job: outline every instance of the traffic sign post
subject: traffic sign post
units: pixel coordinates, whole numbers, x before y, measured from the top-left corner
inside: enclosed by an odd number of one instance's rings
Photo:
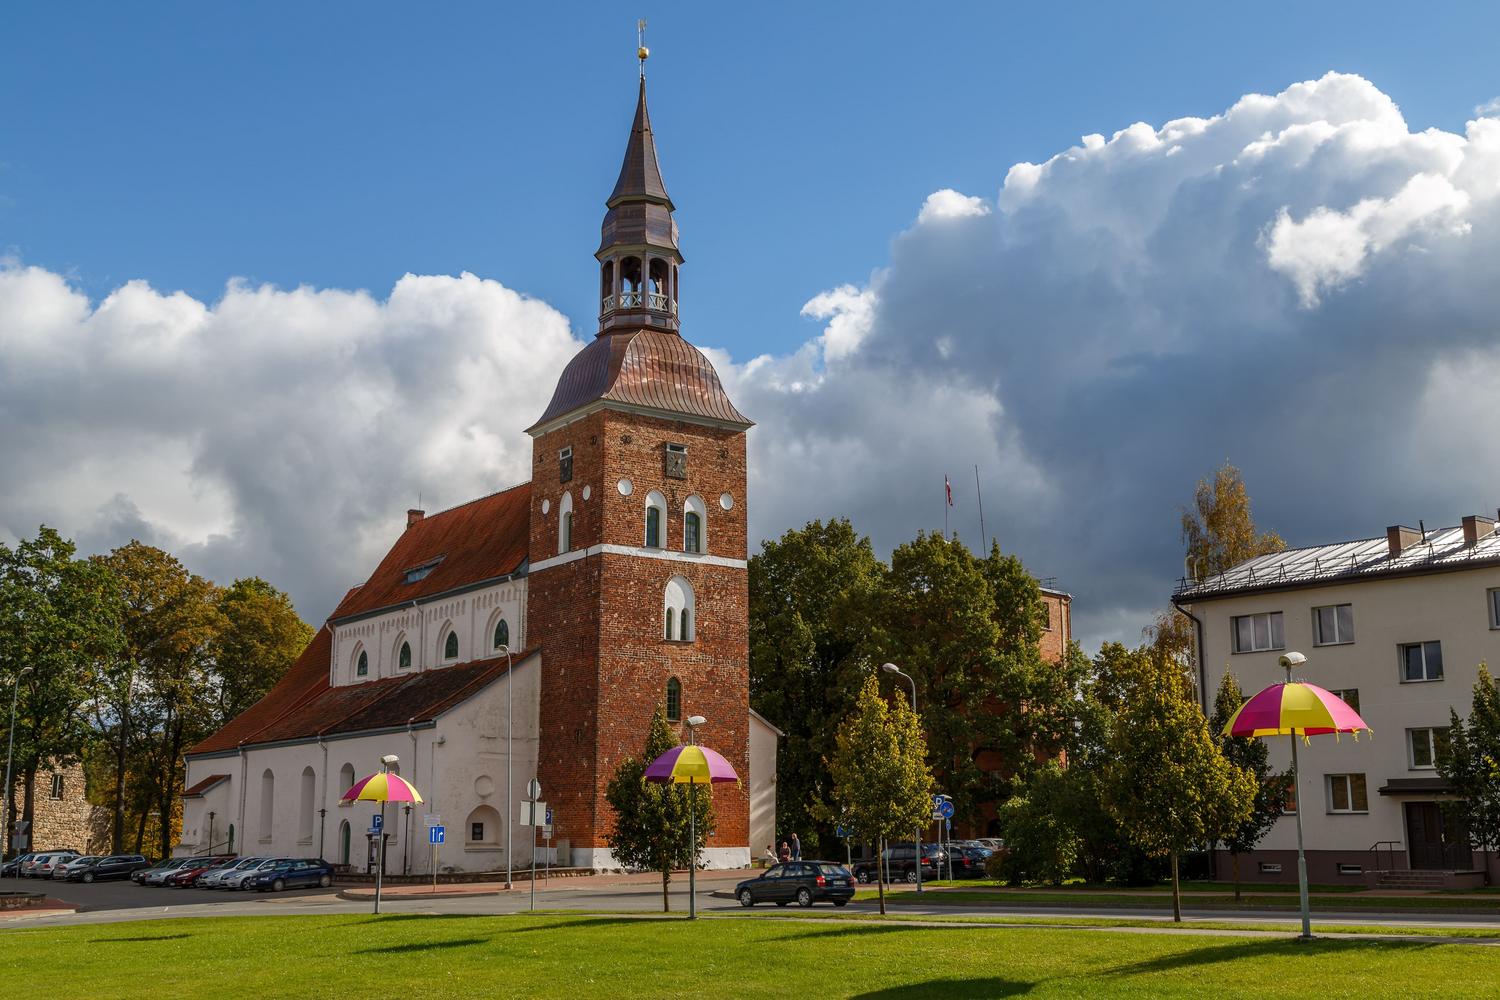
[[[429,829],[430,869],[432,877],[433,891],[436,892],[438,867],[437,862],[437,849],[444,841],[445,829],[442,825],[441,815],[428,813],[424,815],[424,823]]]
[[[532,828],[531,882],[530,889],[530,910],[535,912],[535,901],[537,833],[536,828],[543,825],[550,825],[551,809],[540,799],[542,790],[539,780],[533,778],[528,785],[528,798],[524,812],[526,824]],[[538,822],[545,816],[546,823]]]

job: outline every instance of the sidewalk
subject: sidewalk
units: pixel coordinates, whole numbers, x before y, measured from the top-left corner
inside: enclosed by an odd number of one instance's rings
[[[382,885],[382,898],[416,899],[469,898],[529,893],[531,888],[529,880],[517,878],[508,891],[502,882],[489,881],[438,883],[435,892],[432,883],[416,884]],[[538,878],[537,892],[562,891],[584,891],[629,886],[660,886],[661,873],[645,872],[641,873],[600,873],[547,880]],[[705,891],[726,882],[732,884],[746,878],[750,869],[717,870],[698,871],[697,885]],[[374,896],[374,885],[361,885],[342,888],[338,897],[349,900],[371,900]],[[686,885],[689,873],[684,869],[672,872],[672,884],[675,889]]]

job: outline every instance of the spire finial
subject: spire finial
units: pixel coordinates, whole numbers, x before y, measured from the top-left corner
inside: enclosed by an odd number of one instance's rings
[[[645,31],[647,24],[646,19],[642,18],[638,20],[638,49],[637,53],[640,64],[640,75],[644,79],[644,69],[646,61],[649,57],[650,52],[644,41]]]

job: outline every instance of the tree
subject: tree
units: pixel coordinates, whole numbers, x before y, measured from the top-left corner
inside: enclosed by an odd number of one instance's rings
[[[36,772],[44,765],[66,766],[78,761],[90,736],[85,707],[93,675],[101,662],[111,656],[119,638],[115,613],[117,597],[111,575],[88,561],[74,559],[75,545],[44,525],[34,539],[21,540],[13,549],[0,543],[0,680],[14,679],[24,667],[32,668],[19,683],[15,735],[14,766],[24,792],[20,818],[29,823],[33,820]]]
[[[835,832],[828,761],[835,751],[834,731],[827,720],[841,718],[848,712],[868,665],[860,653],[869,636],[869,617],[884,569],[867,538],[857,535],[847,518],[816,522],[762,544],[762,550],[749,560],[750,705],[786,734],[778,756],[778,819],[783,827],[798,831],[808,850]]]
[[[641,760],[629,756],[621,760],[607,786],[605,796],[615,815],[607,840],[615,856],[624,867],[661,872],[664,911],[670,911],[669,884],[673,870],[695,864],[715,825],[710,785],[693,794],[683,785],[648,783],[643,776],[650,762],[677,745],[662,706],[658,706],[653,716]],[[689,846],[690,814],[696,829],[696,842]]]
[[[1236,902],[1241,898],[1239,855],[1248,852],[1270,831],[1286,808],[1291,776],[1272,773],[1269,763],[1269,747],[1265,741],[1257,738],[1225,736],[1223,731],[1229,720],[1246,699],[1232,673],[1226,670],[1217,693],[1209,730],[1225,759],[1253,776],[1256,787],[1250,813],[1241,823],[1225,825],[1227,832],[1219,838],[1231,856]]]
[[[1457,798],[1444,803],[1444,810],[1467,827],[1471,844],[1487,853],[1500,848],[1500,687],[1485,664],[1480,664],[1473,690],[1471,710],[1466,723],[1451,709],[1447,743],[1439,742],[1437,760],[1438,773],[1450,782]]]
[[[1215,472],[1212,483],[1200,479],[1194,492],[1193,509],[1182,509],[1180,519],[1182,538],[1186,546],[1186,575],[1194,579],[1206,579],[1254,557],[1283,550],[1286,544],[1276,532],[1257,533],[1252,516],[1248,492],[1240,471],[1227,462]]]
[[[313,629],[300,619],[287,595],[259,577],[239,579],[223,592],[218,603],[218,611],[222,624],[210,644],[210,655],[216,679],[215,686],[218,700],[216,725],[222,726],[263,697],[287,671],[313,638]]]
[[[1254,779],[1248,772],[1228,762],[1217,748],[1188,683],[1176,666],[1148,648],[1134,655],[1131,699],[1119,715],[1110,740],[1111,757],[1105,766],[1106,805],[1131,840],[1149,855],[1170,857],[1174,920],[1181,921],[1179,855],[1202,843],[1218,840],[1249,818],[1255,794]]]
[[[926,762],[926,747],[921,728],[903,694],[893,705],[881,696],[877,676],[873,672],[866,676],[851,714],[837,730],[835,755],[829,762],[836,802],[841,806],[843,821],[857,836],[881,848],[878,877],[880,913],[885,913],[883,844],[889,836],[906,836],[926,823],[931,811],[932,776]]]
[[[991,865],[1014,884],[1023,878],[1060,885],[1078,861],[1081,838],[1073,820],[1073,796],[1075,792],[1070,773],[1052,760],[1032,775],[1024,787],[999,809],[999,819],[1007,850],[993,856]]]

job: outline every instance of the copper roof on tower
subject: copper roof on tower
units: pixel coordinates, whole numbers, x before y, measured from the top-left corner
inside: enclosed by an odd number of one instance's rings
[[[675,333],[647,329],[628,332],[613,332],[598,338],[573,357],[560,378],[553,397],[542,417],[529,430],[533,431],[563,415],[600,400],[746,427],[752,424],[730,401],[711,362],[696,348]]]
[[[647,106],[645,77],[641,76],[638,103],[625,156],[615,188],[606,205],[611,208],[628,199],[643,198],[662,202],[670,209],[674,207],[664,185],[655,148]]]
[[[664,186],[647,108],[645,78],[641,77],[637,107],[622,166],[614,189],[606,203],[607,209],[601,228],[600,256],[612,247],[651,246],[674,251],[680,262],[677,239],[677,228],[672,216],[675,207]]]

